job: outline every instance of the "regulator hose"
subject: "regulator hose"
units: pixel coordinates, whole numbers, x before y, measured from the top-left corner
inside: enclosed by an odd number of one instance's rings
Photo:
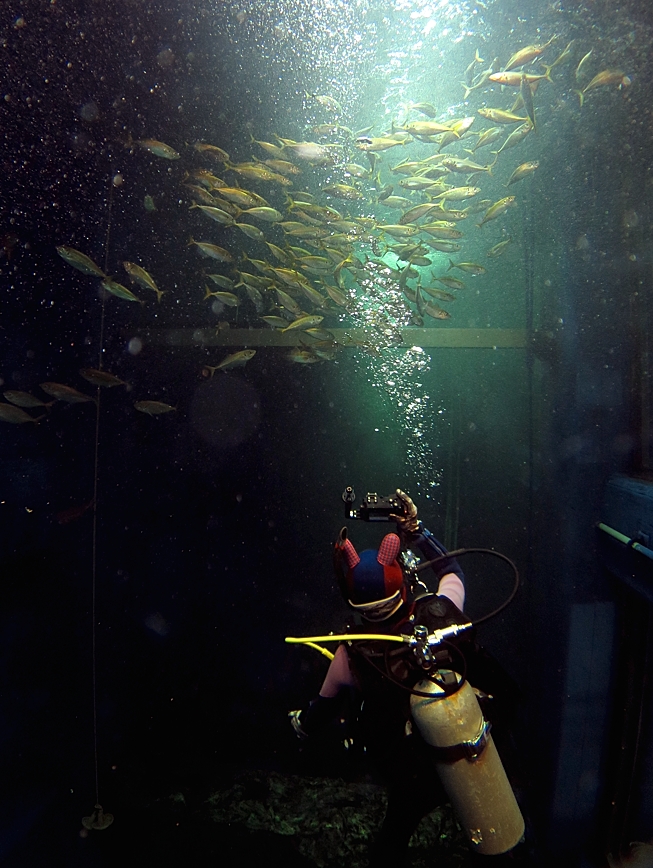
[[[503,554],[492,549],[482,548],[461,548],[463,549],[454,550],[446,554],[425,562],[421,563],[415,567],[415,572],[419,572],[437,563],[473,553],[480,553],[490,555],[498,558],[509,564],[514,574],[514,585],[509,595],[504,602],[491,612],[479,618],[473,620],[474,626],[484,623],[497,615],[505,609],[512,601],[516,595],[520,585],[520,579],[518,570],[516,565],[510,558]]]

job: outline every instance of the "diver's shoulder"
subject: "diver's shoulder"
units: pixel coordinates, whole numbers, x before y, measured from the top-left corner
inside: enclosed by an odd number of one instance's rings
[[[422,623],[426,626],[431,626],[427,621],[433,621],[442,622],[447,626],[456,623],[461,623],[461,618],[466,618],[461,611],[447,596],[430,593],[419,598],[415,601],[413,612],[415,622]]]

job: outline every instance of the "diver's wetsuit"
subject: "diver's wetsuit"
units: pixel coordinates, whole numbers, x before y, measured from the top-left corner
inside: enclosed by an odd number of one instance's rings
[[[416,666],[412,650],[405,645],[372,640],[368,642],[343,643],[338,648],[318,697],[300,716],[301,728],[308,736],[339,712],[339,693],[354,686],[359,692],[361,707],[358,723],[359,733],[368,755],[388,787],[388,805],[385,818],[371,853],[370,868],[399,868],[405,860],[410,839],[421,819],[439,805],[447,801],[447,796],[432,763],[428,747],[417,731],[410,726],[410,692],[392,683],[382,672],[388,670],[396,681],[413,688],[424,675]],[[395,615],[385,621],[357,624],[352,632],[408,634],[416,623],[426,626],[429,632],[454,624],[466,623],[469,619],[461,611],[464,600],[463,572],[455,558],[434,565],[434,571],[439,581],[438,594],[427,594],[403,605]],[[496,662],[476,644],[470,630],[455,642],[464,655],[467,667],[467,678],[473,686],[488,694],[501,692],[496,676],[503,680],[505,674]],[[447,552],[428,531],[421,530],[409,542],[429,560]]]

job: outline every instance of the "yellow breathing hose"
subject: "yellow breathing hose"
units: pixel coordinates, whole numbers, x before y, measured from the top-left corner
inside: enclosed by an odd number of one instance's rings
[[[402,643],[407,640],[399,636],[383,634],[344,634],[342,635],[333,635],[301,638],[291,637],[286,637],[284,642],[292,644],[305,644],[313,648],[321,653],[331,661],[335,655],[331,652],[317,644],[319,642],[324,642],[360,640],[374,640],[398,642]]]
[[[307,640],[303,643],[318,651],[331,661],[335,656],[332,652],[325,648],[324,648],[317,644]]]

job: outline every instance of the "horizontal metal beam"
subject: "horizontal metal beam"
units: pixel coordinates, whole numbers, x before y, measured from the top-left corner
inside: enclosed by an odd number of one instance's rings
[[[295,346],[300,344],[300,339],[309,345],[312,338],[299,330],[287,332],[271,329],[249,329],[181,328],[177,329],[148,329],[138,335],[146,344],[191,347],[219,346],[234,347]],[[448,328],[401,328],[402,341],[400,345],[405,347],[416,346],[427,348],[445,347],[468,348],[526,348],[526,329],[494,329],[490,328],[474,329]],[[372,330],[357,328],[333,328],[328,330],[342,346],[370,343],[377,347],[381,342],[378,335]]]

